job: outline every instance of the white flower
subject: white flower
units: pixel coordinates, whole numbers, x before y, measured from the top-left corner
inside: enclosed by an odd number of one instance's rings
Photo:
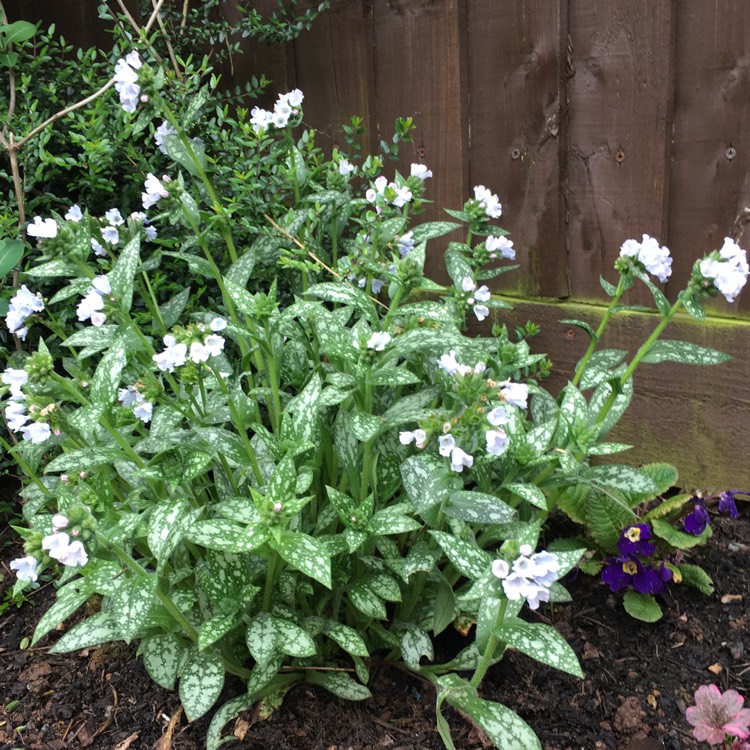
[[[749,269],[746,254],[731,238],[725,238],[723,247],[719,252],[722,260],[707,258],[701,261],[699,268],[702,276],[706,279],[711,281],[718,291],[723,294],[728,302],[733,302],[744,286],[749,273]]]
[[[476,290],[476,285],[471,277],[464,277],[461,282],[461,287],[463,291],[467,293]]]
[[[659,246],[658,241],[645,233],[640,243],[633,239],[626,240],[621,247],[620,257],[632,257],[642,264],[648,272],[656,276],[662,283],[666,282],[671,274],[671,267],[672,261],[668,248]]]
[[[208,351],[210,356],[213,357],[219,356],[223,350],[225,345],[225,339],[221,336],[214,334],[210,334],[204,339],[204,344]]]
[[[35,294],[29,291],[25,284],[21,287],[11,299],[9,304],[11,308],[21,311],[26,317],[34,312],[40,312],[44,310],[44,303],[40,293]]]
[[[165,119],[160,126],[156,130],[154,134],[154,140],[160,151],[166,155],[167,151],[164,145],[164,136],[175,135],[178,133]]]
[[[427,435],[425,431],[421,429],[418,429],[412,432],[410,431],[403,431],[399,433],[399,440],[402,445],[407,445],[413,442],[415,443],[417,448],[421,449],[425,446]]]
[[[347,160],[342,158],[339,162],[338,167],[339,174],[342,176],[347,176],[355,171],[356,167]]]
[[[398,188],[394,182],[389,186],[396,190],[396,195],[392,201],[392,205],[396,207],[402,207],[413,198],[412,193],[408,186],[404,185]]]
[[[487,415],[487,421],[493,426],[497,427],[509,423],[510,418],[506,410],[503,406],[499,406],[492,409]]]
[[[502,579],[509,575],[510,569],[508,562],[502,559],[495,559],[492,564],[492,574],[496,576],[497,578]]]
[[[407,257],[414,247],[413,231],[409,231],[398,238],[398,247],[401,259]]]
[[[516,253],[513,247],[513,242],[508,240],[506,236],[489,236],[485,242],[486,248],[490,255],[490,258],[494,259],[499,251],[501,257],[511,260],[515,259]]]
[[[492,194],[490,190],[482,185],[474,187],[475,200],[477,200],[482,208],[484,208],[486,214],[489,218],[498,219],[502,214],[502,207],[496,194]]]
[[[145,237],[147,241],[153,241],[157,236],[157,231],[155,227],[151,225],[144,227]]]
[[[105,214],[105,218],[110,224],[114,226],[118,226],[123,225],[125,221],[120,212],[117,208],[109,209]]]
[[[524,384],[513,383],[510,381],[503,381],[500,385],[505,386],[500,390],[500,395],[503,400],[510,405],[525,409],[527,408],[528,392],[528,386]]]
[[[386,332],[374,332],[366,342],[367,348],[377,351],[383,351],[388,344],[393,340],[390,334]]]
[[[271,123],[275,127],[280,129],[285,127],[288,123],[290,112],[283,110],[279,111],[278,104],[271,116]]]
[[[432,171],[428,169],[426,165],[412,163],[410,169],[410,175],[414,177],[418,177],[420,180],[424,181],[429,178],[433,177]]]
[[[105,242],[114,245],[119,242],[119,233],[116,227],[112,226],[108,226],[102,229],[102,236]]]
[[[38,578],[37,568],[38,564],[37,560],[32,555],[12,560],[9,564],[10,570],[15,570],[18,580],[35,582]]]
[[[161,181],[149,172],[144,183],[145,192],[142,193],[142,203],[144,209],[148,209],[157,203],[160,199],[168,197],[169,193],[164,187]]]
[[[254,107],[251,111],[251,117],[250,121],[253,128],[256,133],[266,130],[271,123],[273,117],[272,113],[259,107]]]
[[[4,412],[8,427],[14,432],[19,432],[28,420],[28,416],[26,416],[26,405],[17,401],[10,401],[7,405]]]
[[[507,598],[516,601],[524,597],[531,609],[537,609],[541,601],[549,601],[549,587],[558,577],[559,564],[555,556],[545,550],[531,555],[533,548],[529,545],[521,545],[520,550],[521,556],[512,563],[512,571],[509,575],[507,562],[502,568],[498,567],[498,571],[506,574],[497,576],[503,579],[503,588]],[[492,568],[495,575],[495,563],[505,561],[495,561]]]
[[[21,389],[28,380],[29,375],[25,370],[12,368],[7,368],[2,374],[1,378],[3,383],[9,386],[10,393],[12,399],[23,400],[25,397]]]
[[[470,468],[473,464],[474,458],[465,452],[460,447],[456,446],[452,450],[450,455],[451,469],[456,472],[462,472],[464,467]]]
[[[124,59],[118,59],[115,66],[114,85],[119,95],[120,101],[122,106],[125,111],[130,113],[135,112],[139,101],[141,88],[138,84],[138,75],[137,71],[142,65],[137,52],[133,51],[127,55]]]
[[[379,176],[374,182],[374,188],[371,188],[366,191],[366,199],[371,203],[376,202],[377,198],[384,196],[386,188],[388,187],[387,179],[383,176]]]
[[[491,293],[486,285],[483,285],[477,289],[474,294],[474,299],[480,302],[488,302],[491,298]]]
[[[39,444],[45,442],[51,435],[51,429],[49,424],[41,422],[31,422],[21,427],[21,431],[23,435],[23,439],[32,442],[32,444]]]
[[[99,276],[92,279],[92,286],[76,308],[78,320],[83,322],[89,319],[96,328],[102,326],[106,320],[106,315],[103,311],[104,307],[104,301],[103,296],[111,292],[111,286],[107,276]]]
[[[48,551],[49,556],[54,559],[59,560],[64,556],[70,542],[70,538],[66,532],[56,532],[52,534],[45,536],[42,541],[42,549]]]
[[[189,359],[195,363],[199,363],[206,362],[211,355],[207,347],[201,342],[192,342],[190,346],[189,355],[188,354]]]
[[[556,557],[546,551],[541,551],[534,554],[529,558],[531,563],[531,574],[535,582],[541,586],[548,587],[551,583],[557,579],[557,573],[559,569],[559,563]]]
[[[95,255],[102,257],[109,255],[107,251],[96,239],[92,238],[91,237],[90,243]]]
[[[76,223],[81,221],[83,217],[83,214],[79,206],[76,204],[71,206],[67,212],[64,217],[66,220],[76,222]]]
[[[187,360],[187,345],[183,343],[177,343],[173,336],[167,335],[163,340],[167,348],[161,353],[153,355],[152,359],[162,371],[174,372],[174,368],[184,365]]]
[[[486,446],[487,452],[493,455],[498,456],[502,455],[506,450],[510,441],[504,430],[500,429],[495,430],[488,430],[486,433]]]
[[[371,290],[374,295],[378,295],[384,285],[384,281],[380,279],[372,279],[371,284]]]
[[[472,309],[478,321],[483,321],[489,314],[489,308],[485,305],[475,304]]]
[[[210,329],[214,332],[218,332],[223,330],[227,328],[227,323],[225,319],[220,317],[215,317],[217,318],[212,319],[209,325]]]
[[[279,95],[279,101],[283,101],[293,108],[297,108],[300,107],[304,99],[304,93],[299,89],[294,89],[287,93]]]
[[[33,223],[28,225],[26,229],[27,234],[39,239],[46,238],[53,238],[57,236],[58,231],[58,227],[54,219],[48,218],[43,220],[39,215],[33,218]]]
[[[65,516],[61,514],[55,514],[52,518],[53,533],[58,533],[61,529],[66,528],[69,524],[69,519]]]
[[[455,440],[453,436],[449,434],[438,437],[439,448],[439,452],[441,456],[447,457],[451,455],[451,453],[455,447]]]
[[[136,404],[137,404],[142,397],[142,395],[132,384],[126,387],[118,390],[118,399],[125,408],[131,408]]]
[[[141,395],[141,401],[134,407],[133,412],[136,417],[145,423],[147,423],[151,420],[153,413],[153,403],[146,401]]]
[[[88,556],[81,541],[76,540],[69,544],[62,558],[58,558],[65,566],[83,566],[87,564],[88,560]]]

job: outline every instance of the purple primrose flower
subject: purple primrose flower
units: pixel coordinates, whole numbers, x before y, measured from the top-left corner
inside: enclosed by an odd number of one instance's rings
[[[706,528],[710,520],[708,512],[703,498],[696,496],[693,500],[693,511],[684,519],[683,524],[684,530],[688,533],[696,536],[700,536]]]
[[[726,490],[725,492],[721,493],[718,508],[719,513],[727,513],[731,519],[735,519],[739,517],[739,513],[735,501],[735,495],[742,495],[750,497],[750,493],[737,490]]]
[[[613,592],[626,587],[631,586],[639,593],[657,594],[661,592],[666,584],[672,577],[672,571],[662,563],[659,568],[652,568],[644,566],[640,560],[631,556],[624,555],[616,558],[608,558],[602,571],[602,581],[608,585]]]
[[[628,527],[623,531],[617,543],[617,547],[622,556],[626,556],[642,555],[648,557],[655,551],[654,545],[646,541],[652,537],[650,527],[646,524],[637,524]]]

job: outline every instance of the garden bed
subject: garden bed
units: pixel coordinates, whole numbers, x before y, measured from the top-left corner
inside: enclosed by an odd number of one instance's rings
[[[747,573],[750,527],[746,507],[737,521],[713,517],[715,535],[706,547],[689,552],[690,560],[703,566],[713,576],[717,591],[710,597],[674,587],[660,598],[666,615],[653,626],[632,620],[623,610],[618,597],[597,581],[583,576],[570,585],[575,600],[569,604],[543,607],[538,614],[527,612],[525,616],[553,624],[569,640],[583,664],[586,676],[583,682],[511,653],[486,676],[481,693],[516,710],[536,730],[546,750],[678,750],[705,746],[691,738],[683,713],[697,686],[711,682],[744,693],[750,685],[747,626],[750,583]],[[188,725],[180,710],[178,696],[153,685],[131,648],[119,643],[70,655],[48,654],[54,633],[33,649],[19,649],[23,640],[30,637],[36,622],[53,600],[53,585],[45,584],[18,609],[11,604],[0,618],[0,747],[51,750],[85,747],[95,750],[202,750],[209,718]],[[244,739],[225,746],[230,750],[313,750],[401,750],[443,748],[434,721],[434,693],[431,686],[391,668],[375,668],[370,701],[350,704],[310,685],[298,685],[289,692],[281,708],[265,721],[246,713],[231,728]],[[456,715],[449,717],[457,747],[466,750],[492,747],[478,731]],[[6,563],[19,553],[8,530],[4,535],[2,596],[12,579]],[[227,685],[226,697],[242,688],[239,683]],[[456,648],[457,643],[443,642],[444,649]]]

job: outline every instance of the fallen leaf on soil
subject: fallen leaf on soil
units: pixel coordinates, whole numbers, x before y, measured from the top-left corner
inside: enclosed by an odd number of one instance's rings
[[[135,732],[129,736],[115,746],[114,750],[127,750],[139,736],[139,732]]]
[[[243,741],[247,733],[251,727],[251,725],[248,721],[241,717],[239,717],[236,721],[233,732],[233,734],[238,740]]]
[[[592,643],[587,642],[584,644],[584,648],[582,658],[584,661],[593,659],[597,659],[601,657],[601,653]]]
[[[172,735],[181,715],[183,708],[180,706],[172,717],[164,734],[156,744],[153,750],[171,750],[172,746]]]
[[[719,674],[723,671],[723,669],[722,665],[721,665],[717,663],[710,665],[707,669],[714,674],[718,675]]]
[[[739,594],[724,594],[720,600],[722,604],[728,604],[737,602],[741,602],[743,600],[743,596]]]

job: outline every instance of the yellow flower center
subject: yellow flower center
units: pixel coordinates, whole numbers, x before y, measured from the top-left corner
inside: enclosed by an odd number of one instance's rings
[[[629,575],[635,575],[637,572],[637,566],[634,561],[630,560],[623,563],[622,568],[625,573]]]
[[[624,536],[632,542],[636,542],[640,541],[641,536],[641,532],[640,527],[634,526],[626,530]]]

